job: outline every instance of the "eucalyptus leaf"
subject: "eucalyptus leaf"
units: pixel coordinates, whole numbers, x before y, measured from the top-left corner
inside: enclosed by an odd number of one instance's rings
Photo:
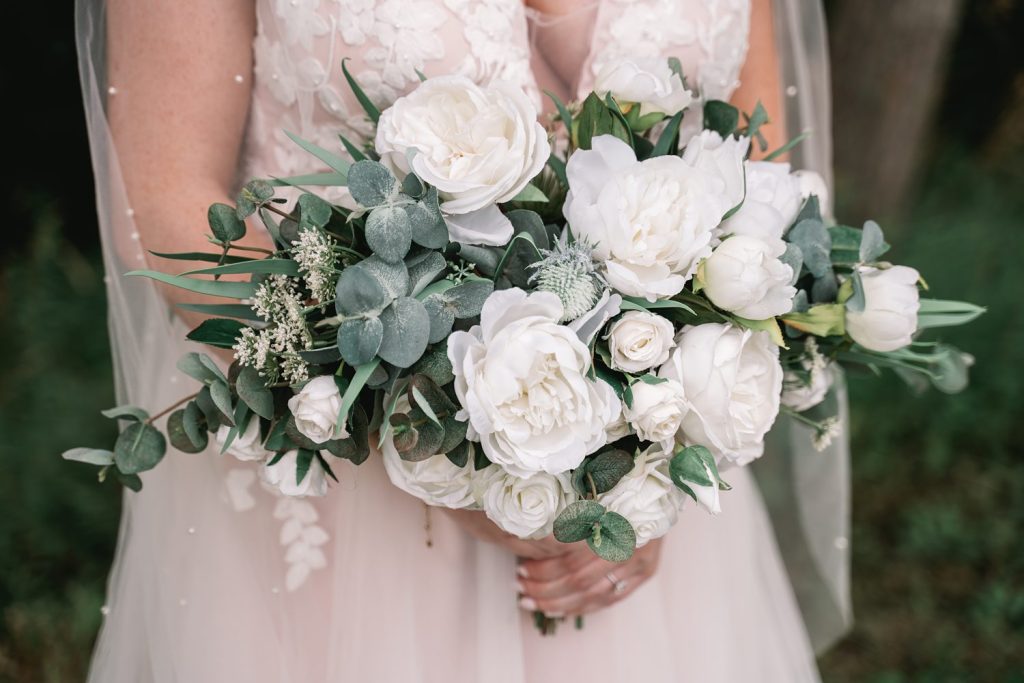
[[[427,251],[406,260],[406,265],[410,282],[407,296],[415,296],[421,292],[432,282],[446,270],[447,263],[443,255],[436,251]]]
[[[182,425],[191,442],[195,443],[199,443],[203,441],[207,433],[205,427],[205,416],[195,400],[188,402],[184,408]]]
[[[851,272],[849,281],[852,286],[852,292],[850,297],[846,300],[845,305],[848,311],[857,312],[863,312],[866,305],[866,297],[863,282],[860,271],[855,269]]]
[[[587,541],[590,548],[603,559],[610,562],[624,562],[631,558],[635,550],[637,541],[635,531],[629,521],[620,514],[608,511],[602,516]]]
[[[353,164],[348,172],[348,188],[353,198],[363,207],[370,208],[381,206],[390,202],[396,194],[398,189],[398,184],[393,174],[384,166],[378,162],[364,159]]]
[[[239,373],[235,386],[236,392],[242,402],[246,405],[256,414],[266,419],[271,419],[274,414],[274,402],[272,392],[267,388],[264,380],[253,367],[243,367]]]
[[[367,217],[365,227],[365,237],[370,248],[383,260],[390,263],[396,263],[404,259],[409,250],[412,240],[412,234],[409,216],[403,208],[395,207],[381,206],[372,210]]]
[[[522,202],[526,203],[533,202],[549,202],[548,197],[537,187],[530,182],[517,194],[509,201],[516,202]]]
[[[391,296],[371,273],[364,269],[355,267],[351,267],[343,270],[338,279],[336,286],[336,298],[335,305],[338,313],[345,316],[365,315],[379,312],[385,308],[391,300]]]
[[[301,228],[313,227],[318,228],[322,228],[327,225],[331,217],[333,211],[331,205],[319,196],[311,193],[304,193],[298,197],[297,203],[300,210],[300,220],[299,224]]]
[[[864,223],[859,251],[859,260],[863,263],[872,263],[878,260],[889,248],[884,239],[883,233],[879,225],[874,221],[869,220]]]
[[[242,221],[246,218],[256,212],[257,208],[271,199],[274,195],[274,190],[272,185],[266,181],[261,179],[255,179],[248,182],[240,191],[236,199],[236,217]]]
[[[185,410],[179,409],[171,413],[168,417],[166,429],[168,438],[172,447],[184,453],[198,453],[205,449],[208,443],[208,437],[206,432],[200,432],[200,436],[197,440],[193,441],[189,432],[184,428]]]
[[[447,305],[451,307],[456,318],[468,318],[480,315],[485,302],[493,291],[494,287],[493,281],[482,279],[469,279],[447,290],[441,295]]]
[[[433,249],[440,249],[445,247],[449,241],[448,229],[439,207],[437,191],[435,187],[429,187],[421,200],[413,204],[404,207],[409,217],[413,241],[422,246]]]
[[[831,237],[821,220],[805,219],[796,224],[787,235],[787,240],[800,248],[805,266],[816,277],[820,278],[831,270],[831,261],[830,257],[831,245]]]
[[[143,422],[149,418],[149,413],[141,408],[129,405],[124,405],[100,411],[103,416],[112,419],[122,419],[131,420],[139,422]]]
[[[463,440],[453,448],[445,453],[451,463],[460,468],[466,467],[468,463],[471,447],[468,441]],[[446,438],[448,433],[446,429]]]
[[[630,454],[622,450],[615,449],[602,452],[585,464],[585,479],[588,484],[592,481],[597,493],[604,493],[612,489],[624,477],[631,472],[634,466],[634,459]]]
[[[377,256],[370,256],[352,267],[365,271],[372,276],[388,294],[389,298],[393,299],[405,295],[409,287],[409,276],[405,263],[389,263]]]
[[[376,317],[356,318],[343,321],[339,326],[337,331],[338,347],[343,360],[350,365],[355,366],[362,365],[373,360],[380,348],[383,337],[383,325],[380,319]]]
[[[216,381],[209,385],[209,389],[211,398],[218,409],[227,420],[228,424],[234,424],[233,417],[229,417],[233,414],[233,405],[231,392],[227,384],[222,381]]]
[[[704,128],[715,131],[724,138],[732,134],[736,129],[739,123],[739,110],[726,102],[718,100],[708,100],[704,105],[703,117]]]
[[[416,443],[410,448],[400,453],[402,459],[411,462],[422,461],[440,453],[441,446],[444,440],[444,431],[443,427],[428,420],[422,411],[415,409],[409,412],[409,418],[414,422],[417,435]]]
[[[208,222],[215,237],[224,244],[241,239],[245,235],[246,229],[244,221],[238,217],[234,207],[221,203],[215,203],[208,208]]]
[[[468,431],[468,422],[456,420],[454,417],[449,416],[442,419],[442,425],[444,429],[444,438],[439,448],[439,452],[448,454],[466,442],[466,435]]]
[[[149,470],[156,466],[164,456],[166,452],[166,441],[163,435],[151,425],[139,422],[130,425],[120,433],[114,448],[114,459],[119,471],[125,474],[133,474]]]
[[[787,242],[785,251],[780,258],[781,262],[787,265],[791,268],[793,275],[789,284],[795,284],[800,277],[803,265],[803,255],[799,246],[791,242]]]
[[[529,234],[533,240],[534,244],[540,249],[550,249],[551,247],[549,236],[546,228],[539,214],[529,210],[518,209],[508,212],[507,217],[512,224],[515,235],[524,232]]]
[[[421,302],[411,297],[400,297],[381,313],[380,320],[383,325],[383,338],[378,354],[383,360],[399,368],[409,367],[421,357],[427,345],[430,333],[430,320],[426,310]]]
[[[412,368],[414,374],[421,374],[426,376],[439,386],[444,386],[448,384],[454,379],[453,368],[446,349],[442,344],[431,348]]]
[[[454,310],[447,305],[441,295],[433,294],[422,300],[429,319],[429,333],[428,342],[432,344],[438,343],[446,339],[452,331],[455,318]]]
[[[570,504],[558,515],[553,524],[553,534],[558,541],[565,543],[573,543],[589,538],[595,525],[607,513],[603,505],[591,500],[581,500]]]
[[[114,463],[114,453],[108,450],[91,448],[74,448],[66,451],[61,455],[65,460],[81,462],[88,464],[99,466],[108,466]]]

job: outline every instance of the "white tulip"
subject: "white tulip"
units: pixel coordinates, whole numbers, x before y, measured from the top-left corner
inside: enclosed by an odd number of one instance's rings
[[[298,393],[288,400],[288,407],[295,420],[297,430],[316,444],[321,444],[331,440],[345,438],[349,435],[344,424],[337,425],[342,399],[341,394],[332,376],[319,376],[306,383]]]
[[[865,348],[882,352],[893,351],[909,345],[917,328],[917,317],[920,306],[919,295],[917,284],[920,278],[918,271],[907,266],[895,266],[885,269],[861,266],[860,273],[865,299],[864,310],[860,312],[846,311],[846,331],[853,340]]]
[[[677,338],[677,347],[658,374],[678,381],[682,385],[689,409],[682,421],[683,443],[704,446],[718,459],[724,458],[737,465],[744,465],[762,455],[765,436],[778,415],[783,374],[778,348],[771,340],[767,332],[757,332],[722,323],[708,323],[684,328]]]
[[[672,71],[665,59],[649,58],[615,60],[605,63],[597,73],[593,91],[603,99],[608,92],[619,102],[640,104],[640,117],[653,113],[660,113],[670,117],[688,107],[693,100],[692,93],[686,89],[680,77]]]
[[[780,239],[765,240],[744,235],[735,235],[723,241],[704,262],[702,273],[705,294],[717,306],[741,317],[753,320],[764,320],[790,312],[797,289],[792,286],[793,269],[779,259],[786,251],[786,244]]]
[[[606,338],[613,368],[629,373],[637,374],[664,363],[675,344],[674,339],[675,330],[673,324],[664,317],[644,311],[628,311],[610,325]]]
[[[669,459],[659,446],[652,446],[637,456],[634,468],[609,491],[598,496],[597,501],[610,511],[620,514],[630,522],[636,534],[638,548],[651,540],[664,536],[676,522],[686,495],[672,482],[668,472]]]
[[[400,173],[415,172],[420,179],[437,188],[442,201],[441,208],[448,217],[450,237],[454,241],[472,244],[504,245],[513,235],[512,225],[494,205],[512,200],[541,170],[551,154],[546,132],[539,122],[537,109],[521,88],[499,81],[480,87],[466,76],[431,77],[382,113],[378,124],[375,147],[383,163]]]
[[[555,475],[572,469],[605,443],[607,426],[618,417],[621,405],[610,385],[599,379],[590,379],[591,353],[573,330],[558,323],[564,310],[557,296],[546,291],[527,294],[518,288],[494,291],[484,304],[479,324],[468,331],[456,331],[448,338],[448,354],[455,377],[454,386],[462,408],[457,419],[467,419],[488,458],[523,478],[540,471]]]
[[[639,162],[630,146],[612,136],[604,135],[593,138],[591,150],[576,150],[567,161],[569,190],[563,209],[572,234],[592,245],[594,257],[603,263],[604,274],[609,285],[622,294],[641,297],[652,301],[678,294],[695,271],[699,262],[710,253],[712,233],[724,214],[742,198],[742,154],[748,142],[709,140],[707,149],[698,144],[689,161],[673,156],[661,156]]]

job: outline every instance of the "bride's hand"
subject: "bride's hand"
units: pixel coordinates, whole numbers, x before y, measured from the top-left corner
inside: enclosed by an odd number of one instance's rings
[[[559,542],[550,536],[539,540],[523,540],[503,531],[487,518],[483,512],[467,510],[454,510],[442,508],[461,528],[476,538],[503,547],[519,557],[532,560],[549,559],[570,555],[593,553],[583,544],[567,544]]]
[[[598,557],[583,543],[572,544],[583,548],[587,553],[571,553],[552,558],[524,560],[520,565],[521,607],[527,610],[539,610],[552,617],[586,614],[608,606],[628,596],[655,573],[659,563],[661,539],[651,541],[636,551],[631,559],[622,563],[610,563]],[[615,582],[624,588],[616,594]]]

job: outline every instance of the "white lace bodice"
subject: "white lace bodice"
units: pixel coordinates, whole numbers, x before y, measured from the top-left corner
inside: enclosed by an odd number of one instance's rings
[[[554,31],[557,25],[525,8],[522,0],[257,0],[258,32],[254,42],[255,76],[247,138],[240,171],[241,182],[255,176],[286,176],[310,171],[314,160],[285,136],[285,130],[339,152],[338,132],[360,145],[372,130],[341,74],[340,61],[347,57],[349,70],[381,108],[416,86],[420,75],[464,74],[482,83],[501,78],[521,85],[540,104],[540,94],[531,65],[530,18]],[[735,89],[746,52],[750,13],[749,0],[599,0],[584,11],[594,16],[589,35],[563,37],[588,41],[590,48],[576,78],[578,92],[586,93],[603,62],[619,56],[674,56],[680,59],[690,86],[709,98],[727,99]]]

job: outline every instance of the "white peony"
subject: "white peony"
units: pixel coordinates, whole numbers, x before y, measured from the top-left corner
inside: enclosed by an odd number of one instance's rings
[[[674,339],[675,330],[672,323],[664,317],[644,311],[629,311],[623,315],[610,326],[606,337],[613,367],[628,373],[637,374],[664,363],[675,344]]]
[[[331,440],[345,438],[349,435],[344,425],[337,425],[338,416],[341,408],[342,396],[332,376],[319,376],[309,381],[298,393],[288,400],[288,407],[295,420],[297,430],[316,444],[321,444]]]
[[[473,460],[470,456],[465,467],[459,467],[450,461],[445,454],[435,454],[423,460],[412,462],[403,460],[394,445],[393,429],[380,443],[380,449],[387,474],[392,483],[398,488],[430,505],[458,509],[475,507],[473,488]],[[407,398],[403,397],[396,402],[396,413],[406,413],[410,406]]]
[[[488,458],[514,474],[525,477],[535,472],[560,473],[577,467],[585,457],[605,443],[606,427],[619,416],[620,402],[609,384],[587,376],[591,366],[590,350],[569,327],[558,324],[564,310],[557,296],[546,291],[527,294],[518,288],[492,292],[482,308],[480,323],[467,332],[458,330],[448,338],[448,354],[455,376],[454,386],[462,408],[458,419],[468,419]]]
[[[260,431],[260,422],[258,418],[253,416],[244,432],[236,435],[226,452],[241,461],[261,461],[274,454],[263,447]],[[215,435],[216,442],[223,447],[232,428],[226,425],[221,425]]]
[[[681,382],[689,409],[682,421],[683,443],[704,445],[718,458],[723,458],[743,466],[763,454],[764,438],[776,419],[779,410],[783,373],[779,358],[779,351],[766,332],[757,332],[722,323],[708,323],[684,328],[677,338],[677,347],[658,374]]]
[[[666,379],[658,384],[649,384],[643,381],[634,382],[631,386],[632,398],[632,405],[624,407],[623,412],[626,419],[635,430],[640,439],[665,444],[672,444],[688,411],[688,407],[683,386],[674,379]]]
[[[750,144],[750,138],[731,136],[724,138],[714,131],[704,130],[687,141],[682,157],[687,163],[709,175],[721,179],[724,183],[723,191],[725,202],[728,206],[727,211],[733,209],[741,203],[745,195],[745,160]]]
[[[737,235],[747,235],[767,241],[781,238],[792,225],[798,214],[803,203],[799,180],[790,173],[790,164],[784,163],[757,161],[747,161],[746,166],[746,194],[741,209],[723,222],[716,236]]]
[[[576,498],[568,473],[552,474],[540,472],[523,477],[509,473],[499,466],[491,465],[476,475],[479,479],[477,486],[480,504],[488,518],[507,533],[523,539],[539,539],[550,535],[555,518]]]
[[[634,468],[609,491],[596,498],[608,510],[620,514],[631,523],[636,533],[638,548],[650,541],[665,535],[676,522],[681,508],[685,500],[685,494],[672,482],[668,472],[669,459],[659,446],[652,446],[637,456]]]
[[[779,260],[786,250],[786,244],[780,239],[774,238],[769,241],[744,235],[735,235],[725,240],[715,249],[702,266],[702,276],[705,294],[718,307],[750,320],[763,320],[790,312],[797,289],[792,286],[793,268]]]
[[[574,236],[593,245],[593,256],[603,263],[604,274],[609,285],[622,294],[641,297],[653,301],[680,293],[700,261],[710,253],[712,232],[723,216],[742,196],[742,154],[735,153],[746,146],[733,138],[714,149],[696,150],[689,161],[673,156],[662,156],[639,162],[630,146],[612,136],[604,135],[593,138],[591,150],[577,150],[570,156],[567,166],[569,191],[562,209]]]
[[[640,104],[640,117],[655,113],[672,116],[690,105],[693,99],[692,93],[686,89],[680,76],[672,71],[665,59],[647,58],[649,59],[624,59],[605,63],[597,73],[593,91],[603,99],[608,92],[619,102]]]
[[[917,328],[917,318],[920,304],[917,284],[920,278],[918,271],[907,266],[894,266],[883,270],[867,266],[859,268],[865,296],[864,311],[858,312],[846,310],[846,331],[853,340],[865,348],[882,352],[893,351],[909,345]]]
[[[260,469],[260,477],[265,486],[271,490],[287,496],[293,497],[324,496],[327,491],[327,474],[315,456],[301,482],[297,480],[297,466],[298,450],[292,450],[287,452],[272,465],[268,462]]]
[[[448,218],[451,240],[471,244],[504,245],[513,235],[512,225],[494,205],[512,199],[539,173],[549,157],[550,149],[545,130],[538,121],[538,112],[528,96],[518,87],[498,80],[483,88],[464,76],[431,77],[382,113],[378,124],[375,147],[383,162],[400,173],[415,172],[420,179],[437,188],[442,201],[441,208]]]

